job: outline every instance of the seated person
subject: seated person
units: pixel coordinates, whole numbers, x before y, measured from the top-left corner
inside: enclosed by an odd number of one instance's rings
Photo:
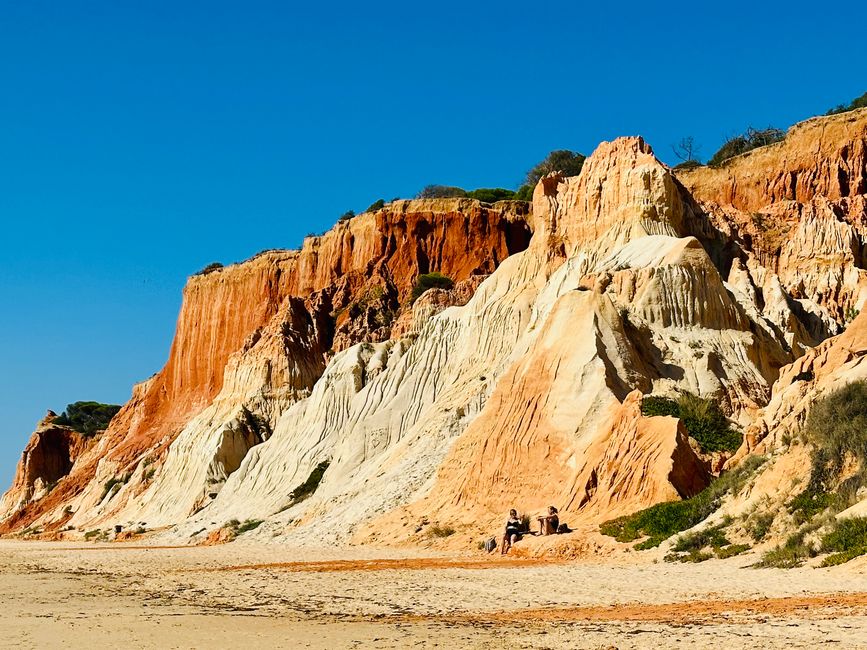
[[[505,555],[511,546],[521,538],[522,530],[522,522],[518,517],[517,512],[514,508],[509,511],[509,517],[506,523],[505,531],[502,544],[502,554]]]
[[[559,523],[558,510],[553,506],[548,506],[548,515],[538,517],[540,525],[540,535],[548,535],[557,533]]]

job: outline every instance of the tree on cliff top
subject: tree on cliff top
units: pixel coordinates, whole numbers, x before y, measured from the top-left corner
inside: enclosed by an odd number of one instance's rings
[[[718,167],[731,158],[743,154],[756,148],[782,141],[785,137],[785,133],[779,129],[770,126],[765,129],[756,129],[750,126],[745,133],[729,138],[707,163],[709,167]]]
[[[558,171],[567,176],[577,176],[580,172],[586,159],[583,154],[567,150],[556,150],[551,152],[540,162],[527,172],[524,184],[516,192],[515,199],[528,201],[532,200],[532,194],[536,185],[541,178],[552,172]]]
[[[105,404],[92,401],[80,401],[68,405],[63,413],[55,419],[54,423],[69,427],[85,436],[91,436],[106,428],[111,420],[122,407],[118,405]]]

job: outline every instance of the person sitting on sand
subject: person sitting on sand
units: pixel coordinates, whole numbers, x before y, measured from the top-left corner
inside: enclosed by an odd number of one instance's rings
[[[514,508],[509,511],[509,517],[506,523],[505,531],[502,544],[502,554],[505,555],[511,546],[521,538],[522,528],[522,521],[518,517],[517,512]]]
[[[549,506],[547,516],[542,516],[538,517],[540,525],[540,535],[548,535],[557,533],[559,524],[558,510],[553,506]]]

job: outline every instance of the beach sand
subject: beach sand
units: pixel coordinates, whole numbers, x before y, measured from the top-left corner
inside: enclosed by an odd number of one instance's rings
[[[863,561],[829,569],[806,568],[786,570],[748,568],[757,557],[748,555],[696,564],[649,563],[631,558],[555,562],[474,554],[461,556],[392,549],[294,549],[283,546],[232,544],[208,547],[148,547],[141,544],[81,544],[0,540],[0,648],[139,648],[553,648],[813,648],[824,644],[844,648],[867,648],[867,564]]]

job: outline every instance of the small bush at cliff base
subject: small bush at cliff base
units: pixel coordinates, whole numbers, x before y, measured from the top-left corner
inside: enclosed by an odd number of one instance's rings
[[[867,517],[853,517],[836,521],[831,531],[825,534],[822,539],[822,551],[834,553],[823,561],[823,566],[832,566],[844,563],[856,557],[867,554]]]
[[[663,541],[675,534],[689,529],[703,521],[719,508],[725,495],[738,493],[758,468],[766,460],[762,457],[750,456],[739,467],[722,475],[696,496],[685,500],[660,503],[630,515],[606,522],[600,526],[600,532],[613,537],[619,542],[628,542],[637,540],[643,537],[648,538],[634,547],[639,550],[656,547]]]
[[[642,399],[641,414],[648,416],[671,416],[679,418],[690,436],[696,440],[704,452],[736,451],[742,443],[742,435],[731,428],[728,421],[716,403],[685,392],[677,400],[660,396],[647,396]]]
[[[419,275],[411,293],[411,302],[414,302],[426,291],[433,288],[450,289],[454,286],[454,281],[450,278],[438,272],[433,272]]]
[[[453,535],[456,531],[453,527],[446,525],[447,526],[442,526],[435,524],[426,531],[426,535],[431,538],[444,538]]]
[[[91,436],[102,430],[106,429],[111,420],[122,407],[118,405],[106,404],[91,401],[80,401],[68,405],[63,413],[53,421],[57,424],[69,427],[85,436]]]

